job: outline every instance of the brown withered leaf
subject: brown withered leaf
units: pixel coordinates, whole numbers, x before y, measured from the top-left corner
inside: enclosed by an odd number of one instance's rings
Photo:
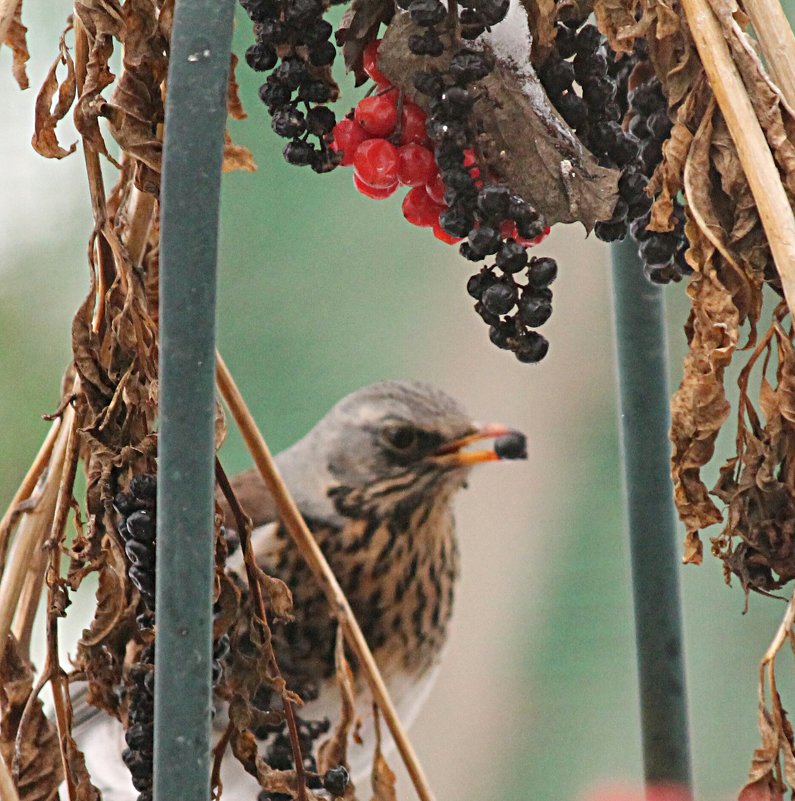
[[[30,57],[26,37],[27,29],[22,22],[22,0],[18,0],[15,11],[2,43],[9,47],[13,52],[12,74],[20,89],[25,90],[30,86],[25,66]]]
[[[381,733],[380,718],[377,706],[374,703],[373,708],[375,739],[375,746],[371,776],[371,782],[373,793],[373,801],[397,801],[396,786],[396,776],[387,763],[381,748]]]
[[[705,272],[693,274],[688,290],[693,306],[689,323],[689,337],[690,351],[684,361],[682,382],[671,400],[672,474],[675,500],[680,517],[688,531],[687,560],[700,563],[700,551],[693,542],[699,530],[722,520],[719,510],[711,499],[699,471],[712,458],[715,439],[730,410],[723,383],[723,372],[737,344],[738,315],[730,294],[717,277],[714,269],[707,265]]]
[[[738,796],[738,801],[783,801],[786,788],[775,778],[774,774],[779,752],[779,735],[771,715],[761,702],[758,711],[758,727],[762,742],[760,746],[754,751],[747,781]]]
[[[533,42],[533,58],[540,57],[538,61],[543,62],[544,56],[554,41],[556,36],[555,23],[557,15],[557,7],[554,0],[521,0],[527,15]]]
[[[156,4],[151,0],[127,0],[122,9],[123,69],[108,102],[97,99],[95,106],[96,113],[107,118],[112,135],[121,148],[158,175],[161,168],[162,147],[157,128],[164,118],[161,85],[166,75],[168,42],[161,37]]]
[[[345,12],[335,35],[337,45],[342,47],[343,57],[346,71],[354,70],[356,87],[369,79],[362,67],[362,53],[367,44],[376,37],[381,24],[389,22],[394,11],[394,4],[392,0],[352,0]]]
[[[248,116],[244,110],[239,95],[239,84],[236,78],[236,68],[239,60],[236,54],[232,53],[230,57],[230,68],[228,84],[227,106],[227,110],[230,117],[235,120],[243,120]]]
[[[545,214],[548,224],[580,221],[589,232],[598,220],[609,219],[617,198],[617,171],[600,167],[592,156],[581,144],[550,103],[530,65],[519,65],[498,59],[494,70],[485,78],[475,84],[474,93],[477,99],[472,112],[475,126],[479,132],[476,144],[489,171]],[[379,68],[414,101],[424,106],[428,98],[418,94],[409,79],[417,70],[430,65],[444,67],[448,55],[435,59],[414,56],[408,49],[407,38],[418,29],[406,13],[393,17],[379,48]]]
[[[782,174],[782,179],[792,201],[795,191],[795,119],[791,110],[784,101],[780,92],[770,81],[748,36],[739,26],[731,14],[731,4],[725,0],[714,0],[713,4],[726,36],[749,98]]]
[[[654,231],[672,231],[676,222],[673,216],[675,196],[684,188],[684,171],[694,134],[703,118],[712,94],[706,79],[702,74],[684,101],[679,107],[669,137],[663,145],[663,158],[650,180],[648,190],[650,195],[657,196],[651,211],[651,219],[648,229]],[[636,76],[634,72],[630,80]]]
[[[83,630],[80,642],[87,647],[95,646],[103,642],[119,625],[121,620],[133,614],[138,601],[137,593],[133,592],[134,597],[130,600],[127,599],[126,567],[122,556],[114,545],[109,542],[103,550],[103,557],[98,573],[99,577],[96,595],[96,612],[88,628]]]
[[[56,126],[65,116],[73,104],[76,93],[76,85],[74,64],[65,42],[65,37],[71,26],[71,21],[61,36],[59,43],[59,53],[47,74],[36,98],[34,122],[34,132],[31,144],[37,152],[47,158],[63,158],[74,152],[76,148],[75,142],[67,149],[60,147],[56,132]],[[66,67],[66,75],[60,83],[56,75],[59,65]],[[57,90],[58,98],[54,108],[52,102]]]
[[[264,587],[267,591],[270,611],[278,621],[288,622],[292,620],[293,598],[291,590],[282,580],[268,575],[263,571],[258,568],[259,575]]]
[[[229,132],[225,130],[224,140],[223,161],[222,168],[224,172],[228,172],[238,170],[252,172],[257,170],[257,166],[254,160],[253,155],[249,149],[243,146],[237,145],[232,142]]]
[[[594,0],[593,8],[596,18],[597,26],[602,34],[606,36],[612,49],[618,53],[625,52],[632,52],[635,37],[643,34],[651,21],[648,16],[639,24],[638,20],[639,0],[631,0],[627,2],[620,0]]]
[[[58,788],[62,778],[62,766],[55,724],[45,716],[41,701],[37,699],[27,717],[18,753],[16,749],[16,741],[19,725],[33,686],[33,674],[31,666],[20,656],[15,638],[9,635],[0,670],[0,757],[10,766],[14,763],[17,790],[21,801],[52,801],[58,797]]]
[[[114,39],[122,40],[124,26],[123,17],[120,4],[115,0],[76,0],[74,7],[75,15],[79,18],[87,38],[89,51],[84,84],[75,108],[74,117],[75,126],[92,148],[118,166],[109,154],[99,127],[98,120],[100,108],[104,101],[101,97],[101,92],[115,80],[115,76],[110,70],[108,64],[114,48]]]

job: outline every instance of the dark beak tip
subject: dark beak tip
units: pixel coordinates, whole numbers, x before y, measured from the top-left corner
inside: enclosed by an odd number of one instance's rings
[[[504,460],[514,460],[527,459],[527,441],[525,435],[518,431],[511,431],[495,439],[494,450],[498,458]]]

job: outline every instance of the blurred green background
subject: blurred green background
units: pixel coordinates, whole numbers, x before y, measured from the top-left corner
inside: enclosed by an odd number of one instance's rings
[[[551,352],[540,366],[524,366],[491,346],[464,290],[470,267],[448,246],[402,220],[399,197],[373,202],[355,192],[347,168],[325,176],[286,166],[257,95],[257,79],[244,65],[237,71],[249,120],[231,125],[234,140],[252,149],[260,171],[224,177],[219,313],[220,347],[275,451],[294,441],[341,395],[365,383],[392,376],[431,380],[460,399],[476,418],[511,422],[529,434],[529,462],[483,466],[458,504],[463,569],[456,620],[438,686],[416,728],[416,743],[439,798],[466,801],[582,797],[602,783],[640,782],[640,747],[629,578],[618,464],[608,250],[577,227],[558,227],[540,251],[559,260],[561,275],[555,286],[555,313],[547,328]],[[25,6],[30,35],[32,90],[20,93],[10,77],[10,55],[0,50],[0,106],[5,111],[0,171],[0,429],[3,433],[0,472],[0,503],[9,500],[46,431],[40,415],[56,407],[60,377],[69,357],[69,319],[87,288],[86,244],[92,223],[80,152],[61,162],[45,162],[29,148],[35,93],[55,53],[60,20],[70,12],[66,1]],[[728,799],[742,785],[756,740],[756,666],[784,610],[784,603],[754,596],[745,616],[742,591],[724,586],[719,564],[708,556],[703,567],[682,569],[687,662],[697,798]],[[682,284],[667,288],[672,386],[679,382],[686,306]],[[229,470],[247,467],[248,458],[234,434],[222,452]],[[790,665],[783,656],[780,674],[785,703],[793,697]],[[250,25],[240,17],[235,48],[240,54],[251,41]],[[340,108],[347,109],[359,95],[346,80]],[[63,142],[77,138],[66,123]],[[412,797],[404,777],[400,797]],[[80,630],[79,609],[70,630]]]

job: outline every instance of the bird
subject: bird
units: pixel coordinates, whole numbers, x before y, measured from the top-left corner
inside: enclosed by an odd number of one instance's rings
[[[454,495],[466,485],[471,468],[479,463],[526,457],[525,436],[504,424],[477,424],[450,395],[430,384],[392,379],[369,385],[342,398],[303,438],[276,456],[276,463],[298,507],[348,599],[404,725],[411,726],[436,679],[453,609],[459,565],[453,506]],[[340,712],[340,692],[335,680],[336,623],[320,588],[280,522],[275,504],[259,473],[253,468],[233,477],[230,483],[242,508],[252,521],[251,545],[258,567],[286,583],[293,596],[293,621],[273,626],[274,649],[288,686],[306,697],[299,714],[303,721],[326,721],[314,733],[325,731]],[[125,748],[120,724],[107,715],[100,723],[93,717],[75,735],[85,753],[90,776],[107,801],[132,801],[138,797],[116,751]],[[360,742],[349,744],[349,768],[357,780],[368,770],[374,739],[373,706],[353,663]],[[223,797],[232,801],[255,801],[260,787],[229,755],[222,761]],[[236,521],[226,501],[220,499],[225,525],[233,530]],[[240,551],[227,562],[230,574],[243,574]],[[470,445],[489,438],[496,439],[492,449],[466,450]],[[224,727],[225,715],[217,714],[214,723],[219,732]],[[385,737],[385,752],[391,748],[390,738]]]

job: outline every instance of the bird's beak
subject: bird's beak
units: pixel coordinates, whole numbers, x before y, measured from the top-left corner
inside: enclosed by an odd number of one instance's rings
[[[459,467],[470,466],[481,462],[498,461],[504,459],[522,459],[527,458],[525,436],[517,430],[498,423],[492,423],[476,427],[474,432],[463,437],[447,442],[436,451],[433,458],[438,463]],[[475,442],[495,438],[495,447],[490,450],[476,450],[468,451],[462,450]]]

